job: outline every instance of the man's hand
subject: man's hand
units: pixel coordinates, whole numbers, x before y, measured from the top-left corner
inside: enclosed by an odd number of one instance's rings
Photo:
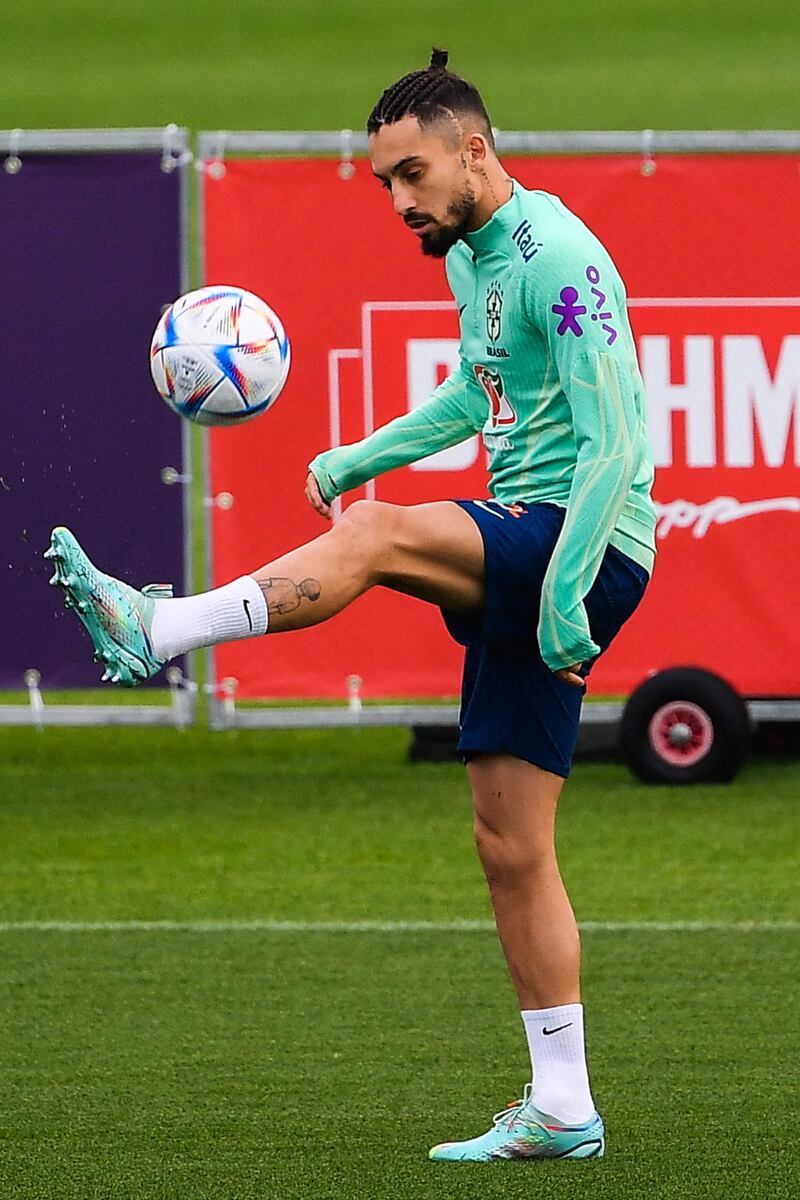
[[[574,664],[572,667],[559,670],[555,672],[558,678],[566,682],[575,686],[583,686],[585,682],[582,676],[578,673],[582,664]]]
[[[331,506],[323,497],[316,479],[313,473],[309,472],[306,482],[305,489],[305,496],[314,509],[327,520],[332,520],[332,515]]]

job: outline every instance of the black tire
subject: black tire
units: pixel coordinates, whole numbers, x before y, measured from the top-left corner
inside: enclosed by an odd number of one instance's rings
[[[454,724],[440,726],[412,725],[412,741],[409,748],[409,761],[414,762],[444,762],[461,761],[457,746],[459,731],[458,726]]]
[[[635,776],[644,782],[676,785],[732,781],[741,769],[749,754],[751,731],[746,705],[739,695],[724,679],[709,672],[691,667],[677,667],[660,672],[643,683],[629,698],[622,717],[620,738],[623,755]]]

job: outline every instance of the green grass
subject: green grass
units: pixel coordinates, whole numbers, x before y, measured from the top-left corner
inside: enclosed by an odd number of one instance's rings
[[[785,1074],[786,1044],[774,1031],[791,1028],[796,960],[779,935],[586,935],[585,940],[593,1078],[609,1130],[609,1156],[600,1164],[433,1165],[425,1160],[427,1147],[438,1140],[479,1131],[528,1076],[524,1038],[491,934],[194,935],[129,934],[16,935],[3,940],[5,1074],[9,1089],[0,1177],[4,1197],[147,1198],[464,1197],[710,1197],[796,1197],[794,1088]]]
[[[535,8],[516,0],[490,10],[478,3],[446,8],[411,0],[391,14],[374,0],[339,5],[323,0],[297,0],[284,6],[243,0],[232,6],[209,0],[176,0],[167,9],[151,2],[110,6],[97,0],[34,0],[28,5],[6,5],[0,20],[0,41],[6,48],[0,80],[0,127],[162,124],[174,120],[196,128],[360,128],[381,90],[401,74],[426,64],[432,42],[450,47],[452,68],[479,82],[495,123],[502,128],[782,128],[798,126],[797,63],[800,52],[800,9],[794,0],[771,0],[759,6],[746,0],[675,0],[670,4],[625,0],[606,6],[587,0]]]
[[[447,1167],[426,1162],[426,1148],[436,1140],[478,1132],[527,1078],[525,1042],[498,944],[492,932],[0,931],[0,1196],[49,1200],[214,1198],[497,1197],[603,1198],[796,1196],[795,1086],[787,1064],[800,934],[735,928],[698,932],[592,931],[584,933],[584,984],[594,1087],[609,1128],[609,1157],[599,1163]],[[396,730],[212,735],[199,730],[0,730],[0,922],[144,920],[447,921],[488,917],[485,889],[471,843],[469,799],[462,767],[406,764],[407,733]],[[798,767],[764,762],[751,766],[733,787],[643,789],[620,766],[580,764],[564,795],[558,833],[563,872],[583,921],[798,922],[796,870]]]

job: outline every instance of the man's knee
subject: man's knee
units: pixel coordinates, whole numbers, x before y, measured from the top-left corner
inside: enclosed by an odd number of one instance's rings
[[[377,501],[359,500],[348,506],[335,526],[334,532],[340,537],[348,539],[355,553],[376,567],[387,572],[391,570],[391,555],[396,545],[400,527],[400,509],[395,505]]]
[[[515,886],[538,871],[551,866],[555,863],[555,851],[552,837],[547,830],[521,830],[505,831],[495,827],[476,811],[474,823],[474,833],[476,848],[488,882]]]
[[[364,533],[374,534],[385,529],[393,524],[397,520],[398,506],[380,501],[370,500],[357,500],[345,508],[337,525],[341,527],[346,527]]]

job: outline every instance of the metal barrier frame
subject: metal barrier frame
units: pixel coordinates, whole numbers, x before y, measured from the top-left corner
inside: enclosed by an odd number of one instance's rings
[[[800,152],[800,131],[661,131],[648,129],[639,131],[509,131],[494,128],[497,150],[503,153],[558,154],[641,154],[645,157],[658,153],[723,153]],[[197,135],[197,156],[200,161],[210,160],[223,163],[227,154],[340,154],[344,159],[368,153],[367,134],[346,129],[339,131],[203,131]]]
[[[800,131],[704,131],[509,131],[493,129],[499,153],[558,154],[641,154],[643,175],[656,170],[656,154],[731,153],[800,153]],[[357,694],[351,694],[348,706],[333,706],[237,708],[235,702],[236,680],[216,680],[213,647],[205,652],[209,724],[212,729],[266,728],[352,727],[400,725],[455,725],[458,721],[458,705],[362,705]],[[199,219],[201,283],[205,283],[205,169],[217,177],[224,175],[226,155],[338,155],[344,165],[368,150],[367,134],[346,129],[338,131],[203,131],[197,135],[197,166],[200,174]],[[202,481],[204,510],[205,588],[212,588],[212,539],[211,512],[217,500],[210,495],[210,467],[208,430],[202,429]],[[750,700],[747,707],[752,720],[800,720],[800,701]],[[600,702],[583,705],[581,723],[587,725],[617,724],[625,704]]]
[[[0,130],[0,166],[11,175],[23,170],[25,154],[51,155],[161,152],[161,168],[164,173],[180,172],[180,288],[183,293],[190,288],[190,208],[188,164],[192,162],[189,130],[174,123],[161,128],[12,130]],[[196,720],[196,685],[193,681],[195,657],[190,654],[187,658],[189,677],[185,679],[178,667],[167,672],[171,704],[109,705],[46,704],[40,690],[38,672],[33,670],[24,673],[30,704],[0,704],[0,725],[33,725],[39,728],[49,725],[165,725],[183,728]],[[173,468],[165,467],[162,481],[183,484],[184,574],[188,583],[194,580],[192,477],[192,430],[187,422],[181,422],[181,468],[177,478]]]

